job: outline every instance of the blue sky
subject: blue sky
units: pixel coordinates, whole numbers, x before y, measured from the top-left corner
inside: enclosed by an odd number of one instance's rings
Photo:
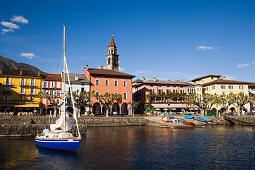
[[[234,80],[255,81],[255,1],[250,0],[174,0],[160,1],[140,0],[134,1],[130,0],[102,1],[56,1],[45,0],[39,1],[0,0],[0,27],[1,31],[0,38],[0,55],[21,62],[31,64],[48,73],[59,73],[62,68],[62,25],[66,24],[67,48],[67,58],[70,70],[74,73],[80,73],[87,64],[91,67],[106,66],[106,60],[107,48],[113,33],[118,50],[121,68],[124,72],[133,74],[139,78],[145,76],[148,80],[154,77],[166,80],[181,80],[188,81],[199,76],[210,74],[218,74]]]

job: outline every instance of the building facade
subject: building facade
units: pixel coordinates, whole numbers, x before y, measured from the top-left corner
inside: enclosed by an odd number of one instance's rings
[[[107,93],[110,94],[121,94],[122,98],[119,104],[115,102],[111,107],[111,111],[110,114],[131,114],[131,109],[128,104],[132,101],[132,78],[136,76],[125,73],[119,72],[119,59],[117,53],[117,48],[113,38],[113,36],[108,47],[108,54],[106,60],[106,69],[102,66],[99,68],[88,68],[88,64],[84,69],[84,73],[90,83],[90,92],[95,92],[96,95],[103,95]],[[99,101],[97,97],[92,97],[90,101],[92,106],[90,110],[95,114],[106,114],[106,108]]]
[[[84,92],[89,92],[90,90],[90,84],[87,78],[84,74],[69,74],[71,87],[73,92],[79,92],[77,93]],[[66,93],[70,93],[69,83],[68,83],[67,79],[67,75],[66,74],[65,80],[66,80],[64,84],[63,76],[63,72],[62,74],[62,81],[63,86],[62,87],[62,91],[65,91]],[[88,110],[89,112],[89,107],[90,103],[87,103],[84,108],[81,108],[80,113],[85,113],[86,115]],[[71,103],[72,102],[68,100],[68,106],[70,110],[73,110]],[[62,112],[64,108],[62,106]],[[79,113],[78,115],[80,115]],[[78,111],[78,108],[77,109]]]
[[[28,70],[20,70],[4,69],[0,69],[0,78],[1,88],[0,107],[2,112],[14,112],[15,115],[19,112],[34,112],[35,110],[40,111],[40,104],[41,100],[39,96],[39,94],[41,91],[42,79],[43,77],[39,71],[38,74],[32,72]]]
[[[61,99],[62,83],[61,74],[43,74],[44,76],[42,82],[42,93],[45,97],[46,94],[53,96],[55,98],[55,102],[60,104],[61,103]],[[43,97],[41,99],[41,112],[44,114],[53,114],[54,112],[54,108],[53,106],[47,98]],[[59,114],[59,108],[57,108],[56,113],[57,114]]]
[[[146,80],[144,77],[143,80],[138,79],[134,81],[132,86],[133,88],[133,94],[134,100],[139,101],[140,101],[139,110],[138,108],[137,113],[143,113],[144,109],[144,106],[146,102],[146,95],[151,94],[160,94],[164,93],[167,94],[174,93],[185,94],[187,90],[187,86],[191,86],[188,83],[180,81],[160,80],[159,80],[155,78],[152,80]],[[152,105],[156,110],[160,110],[162,112],[171,110],[177,112],[181,112],[184,108],[188,107],[185,105],[183,101],[177,101],[167,100],[161,99],[163,100],[154,101],[153,100]]]

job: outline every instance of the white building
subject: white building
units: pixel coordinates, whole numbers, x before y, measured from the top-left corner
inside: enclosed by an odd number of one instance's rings
[[[83,74],[69,74],[70,78],[71,87],[73,92],[77,91],[80,92],[85,92],[83,91],[89,92],[90,89],[89,82],[85,75]],[[70,92],[70,90],[68,82],[67,75],[65,77],[65,85],[63,81],[62,83],[63,83],[62,87],[62,91],[65,91],[66,93]],[[81,112],[85,111],[85,115],[88,110],[89,112],[89,104],[87,104],[84,109],[85,110],[81,110]],[[62,75],[62,80],[63,78],[63,73]],[[73,106],[68,106],[71,107]]]

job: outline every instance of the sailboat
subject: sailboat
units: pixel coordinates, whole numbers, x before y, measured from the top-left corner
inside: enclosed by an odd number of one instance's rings
[[[35,139],[36,145],[37,145],[44,148],[57,150],[70,151],[75,151],[77,150],[79,146],[81,141],[81,137],[76,113],[76,109],[74,105],[72,90],[70,82],[69,72],[68,70],[65,51],[65,24],[63,27],[63,52],[64,64],[64,68],[62,76],[63,98],[63,103],[61,111],[60,118],[56,120],[56,124],[50,124],[50,131],[41,135],[37,135]],[[73,125],[71,118],[70,119],[69,114],[66,110],[66,90],[65,86],[66,78],[67,77],[69,89],[70,87],[71,100],[73,108],[73,116],[77,127],[78,137],[74,137],[72,133],[67,132],[72,129]]]

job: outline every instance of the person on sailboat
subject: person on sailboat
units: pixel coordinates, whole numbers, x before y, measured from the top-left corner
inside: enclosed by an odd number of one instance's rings
[[[42,133],[42,135],[44,135],[49,132],[49,130],[46,125]]]

